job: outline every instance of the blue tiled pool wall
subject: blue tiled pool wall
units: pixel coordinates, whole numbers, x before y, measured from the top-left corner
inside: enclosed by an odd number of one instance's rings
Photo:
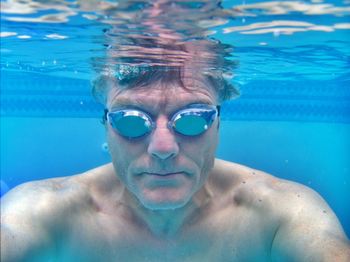
[[[259,81],[248,83],[241,88],[241,98],[224,103],[222,110],[222,120],[293,121],[350,123],[350,94],[349,81],[341,80],[329,80],[281,81]],[[1,81],[1,116],[55,117],[86,117],[97,118],[101,117],[103,110],[102,106],[96,103],[91,95],[91,86],[89,80],[60,77],[53,77],[37,74],[20,74],[7,72],[2,74]]]

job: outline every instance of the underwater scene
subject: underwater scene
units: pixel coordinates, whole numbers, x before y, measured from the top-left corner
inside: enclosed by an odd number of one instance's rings
[[[258,169],[280,178],[291,180],[305,185],[318,192],[327,202],[337,215],[348,237],[350,236],[350,31],[350,0],[263,1],[259,0],[189,1],[162,1],[167,12],[156,14],[157,20],[162,22],[161,26],[152,22],[155,15],[148,11],[153,1],[37,0],[1,0],[1,65],[1,134],[1,196],[19,184],[29,181],[78,174],[111,161],[104,126],[101,122],[105,109],[92,95],[92,82],[98,73],[122,79],[124,74],[133,75],[133,65],[141,65],[138,70],[147,70],[151,67],[171,66],[181,62],[186,55],[173,50],[167,54],[168,60],[158,56],[156,42],[163,38],[179,38],[185,42],[200,41],[205,38],[213,42],[214,53],[223,55],[225,59],[207,54],[199,56],[192,68],[208,63],[204,69],[207,75],[219,73],[240,91],[238,96],[221,104],[220,142],[215,157]]]

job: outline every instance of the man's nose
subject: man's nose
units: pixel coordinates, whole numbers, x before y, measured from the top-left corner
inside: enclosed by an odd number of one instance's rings
[[[179,147],[174,134],[168,129],[167,125],[168,121],[165,116],[159,116],[156,123],[156,127],[153,131],[151,135],[150,140],[148,147],[148,153],[154,157],[163,160],[175,157],[179,151]]]

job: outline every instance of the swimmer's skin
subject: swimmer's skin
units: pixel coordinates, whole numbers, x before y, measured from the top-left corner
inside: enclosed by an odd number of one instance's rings
[[[168,129],[167,124],[171,114],[184,106],[199,102],[217,105],[216,95],[203,81],[195,84],[204,86],[194,91],[177,86],[173,83],[154,83],[149,87],[121,91],[114,88],[108,94],[107,109],[112,110],[122,105],[128,107],[134,104],[154,116],[156,127],[150,135],[138,140],[127,140],[116,133],[110,125],[106,124],[107,139],[113,164],[106,165],[76,176],[26,183],[9,192],[3,199],[1,216],[1,262],[37,261],[128,262],[138,261],[221,262],[231,261],[238,262],[289,261],[304,262],[350,262],[349,243],[334,213],[318,195],[310,189],[237,164],[215,159],[215,152],[218,141],[219,118],[203,135],[192,137],[183,137]],[[164,182],[164,178],[153,174],[163,174],[178,173]]]
[[[100,167],[80,175],[27,183],[19,186],[5,196],[2,203],[1,254],[1,261],[137,261],[274,261],[330,261],[350,261],[349,244],[336,217],[324,201],[316,193],[301,185],[276,178],[265,173],[236,164],[216,159],[215,165],[205,186],[196,196],[209,198],[206,204],[185,220],[183,225],[179,225],[177,232],[150,232],[145,224],[134,216],[123,202],[124,187],[115,174],[111,164]]]

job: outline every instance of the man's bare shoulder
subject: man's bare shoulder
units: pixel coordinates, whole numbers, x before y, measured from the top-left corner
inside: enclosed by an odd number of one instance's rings
[[[111,164],[107,164],[80,174],[64,177],[60,177],[34,181],[24,183],[9,191],[2,199],[2,214],[6,215],[9,214],[15,215],[21,214],[40,214],[40,217],[45,217],[45,213],[49,216],[63,214],[69,209],[73,209],[77,210],[76,207],[88,207],[84,204],[90,204],[95,194],[103,194],[102,192],[108,193],[113,188],[118,187],[119,182],[114,174],[113,168]]]
[[[322,197],[314,190],[306,186],[292,181],[281,179],[261,171],[237,164],[224,161],[218,160],[214,169],[219,180],[218,184],[224,185],[225,191],[230,193],[231,202],[235,208],[243,207],[244,212],[254,214],[254,217],[260,221],[269,221],[276,224],[276,229],[271,250],[273,261],[289,261],[288,259],[292,258],[296,261],[349,261],[350,253],[349,241],[346,236],[335,214]],[[313,259],[307,260],[306,253]]]
[[[214,169],[217,179],[216,184],[225,186],[224,190],[230,194],[231,194],[237,205],[244,205],[252,207],[261,207],[265,208],[269,207],[270,211],[278,212],[282,215],[290,215],[287,213],[294,213],[300,209],[305,208],[305,205],[311,206],[317,208],[318,212],[323,213],[330,210],[327,204],[317,192],[306,186],[299,183],[288,180],[282,179],[262,171],[239,164],[217,159]]]
[[[112,190],[118,191],[119,185],[111,165],[105,165],[78,175],[66,177],[61,177],[29,182],[19,185],[7,193],[1,200],[1,261],[48,261],[57,251],[55,247],[62,241],[62,237],[67,235],[67,230],[72,228],[79,223],[83,222],[85,217],[93,217],[99,209],[99,205]]]

